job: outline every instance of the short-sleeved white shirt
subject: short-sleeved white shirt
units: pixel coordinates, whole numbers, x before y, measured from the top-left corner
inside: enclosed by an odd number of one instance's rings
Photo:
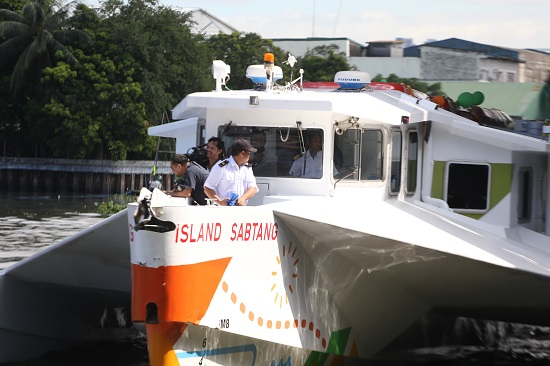
[[[305,155],[305,173],[304,170],[304,154],[299,159],[295,160],[291,167],[289,174],[296,177],[315,178],[321,178],[322,176],[323,161],[322,157],[323,151],[318,151],[314,159],[311,155],[309,149]]]
[[[220,199],[230,199],[232,192],[236,193],[240,198],[250,187],[254,187],[258,192],[258,189],[252,168],[247,164],[246,164],[239,167],[231,155],[230,158],[214,164],[204,186],[214,190]]]

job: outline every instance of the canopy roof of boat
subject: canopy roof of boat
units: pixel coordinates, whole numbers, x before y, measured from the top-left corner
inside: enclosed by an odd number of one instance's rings
[[[419,99],[395,90],[367,92],[324,92],[310,91],[277,93],[253,90],[243,90],[241,91],[206,92],[191,94],[181,101],[173,110],[173,119],[206,118],[206,109],[226,109],[275,111],[280,110],[309,110],[319,112],[325,111],[348,116],[359,117],[359,124],[376,122],[389,124],[400,125],[403,116],[409,117],[409,123],[431,121],[443,127],[451,134],[459,135],[489,144],[517,151],[550,152],[550,145],[544,140],[493,128],[480,126],[475,122],[437,107],[437,105],[427,100]],[[148,131],[153,135],[161,135],[157,129]],[[258,104],[251,104],[251,97],[255,97]]]
[[[309,91],[280,93],[251,90],[237,91],[192,93],[184,99],[173,109],[172,114],[173,119],[186,119],[192,117],[204,117],[206,109],[249,109],[270,111],[277,110],[308,110],[320,112],[324,111],[351,116],[370,121],[378,121],[397,125],[401,124],[401,116],[408,116],[411,122],[426,121],[425,109],[415,103],[419,100],[398,91],[372,92],[321,92]],[[257,97],[257,105],[250,105],[250,97]],[[437,105],[427,101],[432,109]]]

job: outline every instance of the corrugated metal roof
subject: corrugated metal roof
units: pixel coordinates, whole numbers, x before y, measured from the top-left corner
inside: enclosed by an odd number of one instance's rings
[[[473,93],[480,90],[484,95],[484,100],[480,107],[499,109],[514,117],[518,116],[528,120],[539,120],[550,119],[550,97],[548,89],[544,83],[495,83],[479,82],[457,81],[429,81],[430,84],[438,82],[441,83],[441,89],[451,98],[456,101],[461,93],[466,92]]]

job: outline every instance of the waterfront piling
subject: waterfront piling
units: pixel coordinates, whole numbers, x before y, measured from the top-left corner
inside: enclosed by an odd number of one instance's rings
[[[55,159],[21,158],[2,158],[0,166],[0,191],[53,195],[66,194],[107,195],[116,195],[139,191],[142,187],[146,187],[153,177],[152,170],[154,161],[115,161],[93,160]],[[171,187],[172,183],[171,171],[169,167],[169,162],[157,162],[157,172],[161,177],[163,188]]]

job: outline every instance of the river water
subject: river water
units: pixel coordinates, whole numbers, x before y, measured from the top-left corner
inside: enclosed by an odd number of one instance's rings
[[[96,223],[104,218],[97,213],[97,205],[109,198],[100,196],[15,196],[0,192],[0,270],[62,239]],[[533,328],[520,326],[505,334],[494,332],[500,338],[486,344],[438,347],[426,349],[418,349],[410,352],[410,362],[390,362],[372,361],[365,364],[375,366],[427,365],[466,366],[493,365],[500,366],[537,365],[550,365],[550,328]],[[70,365],[93,366],[145,366],[149,364],[144,336],[124,342],[84,344],[66,352],[47,354],[41,359],[5,365],[20,366],[66,366]]]
[[[101,221],[104,217],[97,213],[97,206],[110,198],[102,196],[44,196],[36,195],[26,196],[18,195],[14,196],[6,193],[0,193],[0,269],[4,268],[49,246],[62,239],[78,232]],[[22,366],[67,366],[71,365],[98,366],[149,366],[145,337],[138,337],[131,340],[118,342],[85,344],[76,347],[66,352],[60,352],[48,354],[37,360],[15,363],[5,365]]]

